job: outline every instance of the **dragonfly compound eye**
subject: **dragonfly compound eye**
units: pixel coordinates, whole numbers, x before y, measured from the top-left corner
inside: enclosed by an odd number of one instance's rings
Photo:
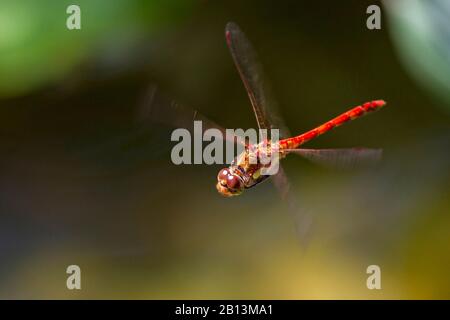
[[[225,168],[221,170],[220,171],[217,178],[219,180],[217,181],[226,180],[229,174],[230,174],[228,169],[226,168]]]
[[[241,189],[242,185],[241,179],[235,175],[229,174],[226,181],[227,185],[227,187],[234,190]]]

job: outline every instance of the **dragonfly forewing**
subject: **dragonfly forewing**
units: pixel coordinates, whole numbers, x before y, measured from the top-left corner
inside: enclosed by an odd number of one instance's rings
[[[223,139],[228,142],[236,143],[243,145],[244,141],[241,137],[234,135],[227,134],[225,129],[207,117],[197,110],[185,105],[177,103],[175,100],[169,98],[165,95],[154,85],[150,85],[146,90],[145,94],[141,102],[137,117],[137,121],[140,123],[145,123],[149,122],[154,123],[160,123],[175,128],[184,128],[193,133],[194,129],[194,121],[201,121],[202,127],[202,134],[209,129],[216,129],[220,131]]]
[[[238,25],[233,22],[229,22],[225,29],[227,44],[236,67],[249,97],[259,128],[264,129],[279,129],[281,137],[290,137],[289,131],[278,111],[277,104],[271,93],[268,83],[266,81],[263,70],[259,62],[257,55],[250,42],[241,30]]]
[[[271,92],[258,59],[257,55],[250,42],[238,26],[235,23],[231,22],[226,25],[226,40],[234,62],[249,97],[258,125],[259,129],[278,129],[281,137],[290,137],[290,133],[278,110],[278,106]],[[271,178],[273,182],[290,213],[294,215],[294,219],[296,223],[296,229],[302,243],[306,244],[312,222],[312,217],[303,209],[299,206],[299,202],[297,198],[293,193],[287,176],[281,164],[279,164],[279,172]]]

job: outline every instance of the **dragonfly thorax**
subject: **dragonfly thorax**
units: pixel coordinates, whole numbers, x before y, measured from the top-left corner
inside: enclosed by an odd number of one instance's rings
[[[270,162],[263,164],[260,160],[261,157],[266,157],[266,159],[271,159],[272,148],[270,148],[270,143],[265,142],[246,146],[245,150],[237,157],[233,161],[229,167],[221,170],[218,175],[217,189],[223,196],[229,196],[240,195],[244,190],[252,187],[260,183],[270,176],[267,175],[261,175],[261,169],[270,166]]]

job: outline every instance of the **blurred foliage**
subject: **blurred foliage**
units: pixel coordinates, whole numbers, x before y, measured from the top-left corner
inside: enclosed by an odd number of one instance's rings
[[[194,1],[184,0],[163,1],[121,0],[114,1],[102,0],[91,1],[87,0],[80,0],[75,3],[81,7],[81,30],[67,30],[66,25],[66,19],[70,16],[66,12],[67,7],[73,2],[56,0],[28,1],[2,0],[0,6],[0,96],[11,96],[25,93],[42,86],[60,80],[96,50],[112,42],[117,47],[130,45],[143,35],[147,35],[166,27],[175,25],[179,21],[187,16],[192,9]]]
[[[389,29],[401,59],[407,70],[420,84],[441,100],[442,107],[449,111],[450,105],[450,2],[446,0],[385,0],[384,3],[387,9],[390,24]]]

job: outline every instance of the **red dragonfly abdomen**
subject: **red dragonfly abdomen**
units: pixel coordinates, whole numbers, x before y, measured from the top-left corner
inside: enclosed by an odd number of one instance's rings
[[[319,126],[307,132],[297,136],[290,138],[284,139],[279,142],[280,149],[294,149],[320,135],[325,133],[329,131],[335,127],[339,126],[349,121],[360,117],[368,113],[378,110],[386,104],[384,100],[375,100],[353,108],[350,110]]]

